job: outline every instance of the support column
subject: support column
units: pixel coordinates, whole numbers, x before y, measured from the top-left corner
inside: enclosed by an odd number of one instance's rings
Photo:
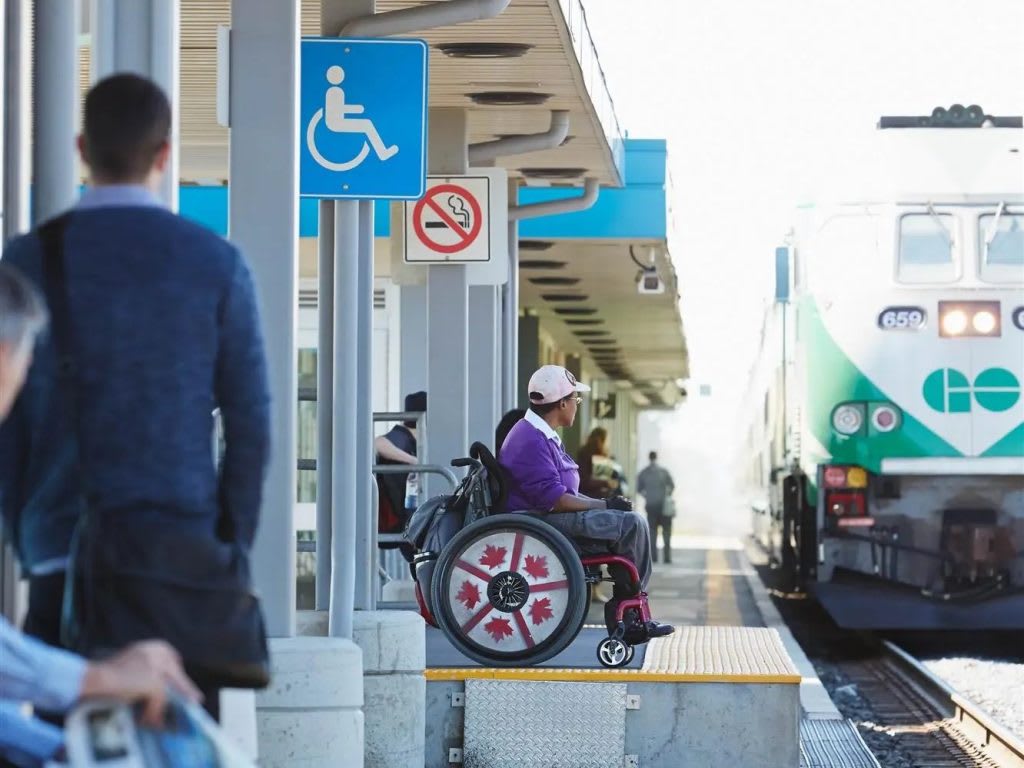
[[[94,83],[116,72],[131,72],[151,79],[165,91],[172,107],[171,154],[161,189],[161,197],[170,209],[177,210],[179,175],[179,52],[180,0],[93,0],[91,78]]]
[[[75,143],[78,120],[78,52],[79,0],[34,0],[34,45],[33,50],[34,94],[32,153],[34,204],[32,208],[33,222],[38,224],[51,218],[74,204],[77,198],[78,176]]]
[[[518,367],[515,399],[516,407],[527,408],[529,404],[527,391],[529,379],[540,365],[539,330],[539,318],[534,315],[522,315],[518,321],[518,345],[517,349]]]
[[[376,535],[377,518],[372,467],[374,461],[372,409],[373,348],[374,228],[374,209],[372,201],[360,201],[358,213],[359,234],[357,267],[358,317],[358,337],[355,349],[357,382],[355,421],[357,446],[355,470],[356,474],[356,564],[354,609],[359,610],[372,610],[376,608],[376,568],[377,564]]]
[[[519,308],[519,241],[517,221],[508,221],[508,244],[509,278],[502,290],[502,319],[503,337],[501,365],[502,403],[501,414],[518,407],[517,384],[518,380]],[[508,203],[510,208],[518,204],[518,182],[510,179],[508,187]]]
[[[333,373],[334,315],[334,207],[331,201],[320,201],[318,215],[318,339],[317,362],[317,415],[316,554],[315,610],[326,611],[330,608],[332,541],[333,521],[332,517],[333,479]]]
[[[254,579],[262,600],[269,634],[280,638],[295,635],[295,532],[292,518],[296,494],[296,425],[297,379],[295,338],[298,255],[297,120],[297,86],[299,25],[297,8],[271,0],[238,0],[232,4],[232,65],[230,79],[232,110],[229,233],[251,264],[263,321],[272,399],[272,454],[265,489],[259,529],[253,552]]]
[[[400,289],[400,393],[403,397],[412,392],[427,389],[427,290],[425,285],[402,285]],[[421,453],[421,458],[425,458],[425,454]]]
[[[473,366],[473,385],[468,394],[468,442],[480,441],[494,449],[492,442],[500,415],[502,382],[500,378],[501,346],[501,290],[498,286],[480,285],[469,287],[468,293],[469,343],[468,357]]]
[[[0,233],[0,243],[5,243],[12,237],[27,230],[29,225],[29,164],[26,159],[30,128],[30,118],[28,84],[29,61],[28,26],[30,19],[27,0],[7,0],[4,5],[4,69],[2,78],[4,97],[3,123],[0,129],[3,133],[3,227]]]
[[[468,448],[468,378],[469,356],[468,307],[469,295],[466,265],[429,265],[427,281],[428,334],[428,398],[429,426],[426,438],[427,452],[431,462],[444,465],[454,458],[465,455]],[[468,170],[467,147],[467,118],[465,110],[456,108],[437,108],[430,111],[428,166],[431,174],[465,174]],[[428,497],[445,489],[441,480],[427,476]]]

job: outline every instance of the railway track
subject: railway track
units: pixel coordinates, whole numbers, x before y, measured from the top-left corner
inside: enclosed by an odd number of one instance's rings
[[[1024,741],[1008,731],[968,700],[959,695],[898,646],[886,641],[882,643],[879,654],[856,660],[841,661],[837,665],[841,673],[857,690],[874,715],[874,722],[859,721],[860,730],[883,766],[903,764],[933,768],[980,766],[987,768],[1024,768]]]

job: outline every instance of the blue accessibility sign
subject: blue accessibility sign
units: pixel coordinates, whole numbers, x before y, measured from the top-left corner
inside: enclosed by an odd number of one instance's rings
[[[301,43],[300,128],[300,197],[344,199],[417,199],[424,194],[426,181],[428,54],[426,41],[415,39],[304,38]]]

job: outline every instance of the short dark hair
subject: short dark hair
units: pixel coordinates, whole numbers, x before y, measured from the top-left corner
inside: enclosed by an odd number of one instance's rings
[[[577,393],[573,392],[564,397],[551,403],[541,404],[531,403],[528,408],[535,413],[542,416],[547,414],[555,410],[564,402],[577,397]]]
[[[85,100],[83,124],[84,145],[87,162],[94,175],[108,181],[132,181],[144,178],[151,168],[156,154],[169,139],[171,127],[171,106],[163,90],[151,80],[137,75],[122,73],[105,78],[90,89]]]
[[[427,393],[421,390],[406,395],[404,399],[404,408],[406,412],[427,412]],[[415,429],[417,422],[415,420],[403,422],[404,426]]]
[[[45,304],[39,292],[19,270],[7,263],[0,263],[0,341],[10,344],[16,348],[21,348],[33,342],[46,325],[48,316]]]
[[[658,455],[656,451],[651,451],[649,454],[649,461],[653,462],[657,460]]]

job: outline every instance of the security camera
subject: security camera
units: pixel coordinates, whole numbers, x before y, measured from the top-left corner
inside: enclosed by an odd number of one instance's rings
[[[665,292],[665,285],[655,269],[645,269],[640,273],[637,285],[638,293],[643,294],[661,294]]]

